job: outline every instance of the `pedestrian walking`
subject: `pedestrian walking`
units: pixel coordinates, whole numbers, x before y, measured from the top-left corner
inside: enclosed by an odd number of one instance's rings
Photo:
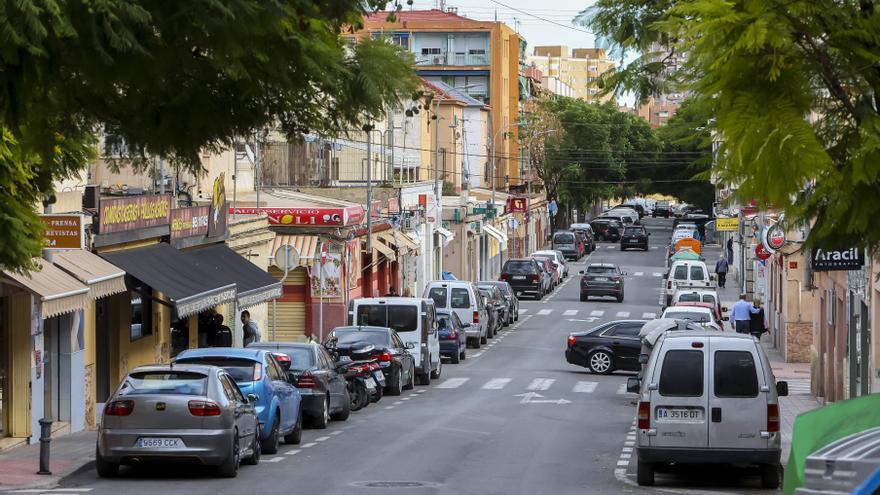
[[[751,326],[751,315],[757,313],[758,309],[753,306],[747,299],[748,295],[742,292],[738,301],[735,303],[731,309],[731,313],[734,323],[734,327],[737,333],[749,333]]]
[[[733,263],[733,237],[731,236],[727,241],[726,246],[727,254],[727,258],[729,263]]]
[[[715,268],[715,272],[718,277],[718,284],[719,288],[724,288],[726,284],[726,276],[729,270],[729,264],[727,260],[723,255],[719,255],[719,258],[716,263]]]
[[[224,319],[223,315],[218,313],[214,315],[214,331],[212,336],[211,347],[232,347],[232,332],[230,328],[224,324]]]
[[[398,295],[396,292],[395,288],[392,286],[391,286],[388,293],[387,293],[385,297],[398,297]]]
[[[241,320],[243,327],[243,346],[246,347],[252,343],[261,341],[261,335],[257,324],[252,320],[249,311],[246,310],[241,313]]]
[[[752,313],[750,317],[750,327],[749,331],[756,339],[760,340],[762,335],[768,331],[765,317],[765,313],[760,300],[755,299],[753,307],[757,312]]]

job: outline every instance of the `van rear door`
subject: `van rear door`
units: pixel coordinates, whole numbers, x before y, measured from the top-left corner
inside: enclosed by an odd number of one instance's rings
[[[709,412],[710,416],[709,443],[710,448],[735,449],[768,448],[769,434],[762,437],[761,432],[767,430],[767,410],[768,396],[761,361],[757,353],[755,342],[748,339],[710,339],[710,374],[712,381]]]
[[[647,388],[652,391],[650,397],[651,427],[657,434],[649,438],[652,447],[683,447],[704,448],[708,446],[708,397],[708,385],[705,372],[708,368],[707,345],[707,337],[666,339],[662,345],[660,358],[657,361]]]

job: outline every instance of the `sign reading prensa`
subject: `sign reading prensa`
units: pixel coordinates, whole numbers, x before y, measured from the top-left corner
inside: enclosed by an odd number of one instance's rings
[[[172,197],[168,195],[147,195],[133,197],[102,199],[100,203],[99,213],[98,232],[102,234],[119,232],[168,225],[170,222],[172,206]]]
[[[820,248],[814,248],[812,251],[812,266],[814,271],[838,271],[857,270],[864,266],[865,262],[864,253],[862,249],[858,248],[851,248],[843,250],[828,250]]]
[[[44,241],[44,249],[53,250],[76,249],[83,249],[84,245],[84,226],[82,214],[46,214],[40,216],[45,225],[42,234]]]

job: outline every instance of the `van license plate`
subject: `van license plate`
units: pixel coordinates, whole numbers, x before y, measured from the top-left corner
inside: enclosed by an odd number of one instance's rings
[[[137,440],[137,448],[154,449],[179,448],[185,446],[180,438],[147,438],[143,437]]]
[[[512,279],[515,280],[525,280],[526,278],[526,277],[521,275],[519,276],[513,276]]]
[[[656,418],[658,422],[682,422],[686,423],[693,422],[703,422],[703,408],[675,407],[658,407],[656,410]]]

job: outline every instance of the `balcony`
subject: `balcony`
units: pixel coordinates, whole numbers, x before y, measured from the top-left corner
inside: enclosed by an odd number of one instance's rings
[[[467,53],[457,53],[442,51],[440,53],[426,54],[416,54],[416,64],[423,66],[484,66],[489,65],[489,58],[488,54],[482,53],[475,54]]]

